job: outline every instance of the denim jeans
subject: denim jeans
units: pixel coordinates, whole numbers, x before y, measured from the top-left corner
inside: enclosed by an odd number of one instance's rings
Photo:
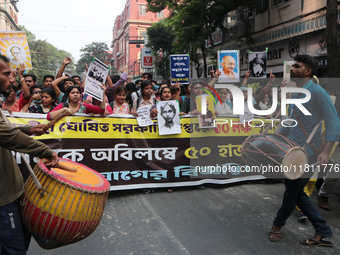
[[[316,233],[323,237],[332,237],[332,232],[331,228],[327,224],[327,222],[323,219],[321,215],[314,206],[309,198],[303,190],[305,185],[308,183],[309,179],[307,176],[303,176],[296,180],[284,180],[285,190],[281,207],[277,213],[277,215],[273,222],[273,226],[281,227],[285,225],[288,218],[293,212],[296,205],[298,206],[315,228]],[[315,162],[315,157],[310,157],[308,162]]]
[[[15,254],[18,255],[25,255],[28,249],[31,237],[28,231],[22,223],[20,217],[19,203],[20,199],[18,199],[13,202],[3,206],[0,206],[0,243],[1,249],[0,254],[3,255]]]

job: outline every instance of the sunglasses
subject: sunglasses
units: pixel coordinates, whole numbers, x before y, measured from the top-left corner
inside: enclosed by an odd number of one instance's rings
[[[43,92],[41,91],[34,91],[33,94],[39,94],[37,93],[41,94]]]

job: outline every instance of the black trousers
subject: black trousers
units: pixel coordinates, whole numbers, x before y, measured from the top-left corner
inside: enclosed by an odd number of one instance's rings
[[[13,202],[9,204],[0,207],[0,242],[1,250],[0,255],[25,255],[30,243],[31,238],[30,234],[21,221],[19,208],[20,204],[20,199],[18,199]]]

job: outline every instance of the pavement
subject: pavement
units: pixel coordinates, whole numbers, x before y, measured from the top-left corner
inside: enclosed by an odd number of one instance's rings
[[[107,254],[130,255],[152,255],[156,254],[173,255],[235,255],[298,254],[305,255],[340,254],[340,206],[339,197],[334,194],[330,197],[331,211],[325,211],[319,208],[316,201],[316,192],[313,193],[311,199],[333,230],[333,236],[330,240],[334,242],[334,248],[320,247],[307,247],[300,244],[300,240],[314,236],[313,226],[307,221],[301,223],[298,219],[298,212],[294,211],[293,215],[288,219],[286,226],[282,228],[283,238],[280,242],[269,242],[268,235],[275,215],[280,206],[284,189],[283,183],[258,181],[256,182],[248,182],[231,185],[206,185],[204,191],[196,187],[184,188],[175,188],[173,192],[169,193],[164,189],[155,189],[155,193],[145,194],[140,190],[120,191],[110,192],[101,222],[95,232],[85,239],[77,243],[51,250],[44,250],[32,239],[27,255],[54,255],[58,254],[69,255]],[[340,195],[340,187],[339,182],[334,191]]]

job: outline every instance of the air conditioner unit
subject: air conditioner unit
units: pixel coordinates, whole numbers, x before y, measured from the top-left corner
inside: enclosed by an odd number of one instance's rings
[[[122,53],[121,52],[117,52],[117,57],[121,55]]]

